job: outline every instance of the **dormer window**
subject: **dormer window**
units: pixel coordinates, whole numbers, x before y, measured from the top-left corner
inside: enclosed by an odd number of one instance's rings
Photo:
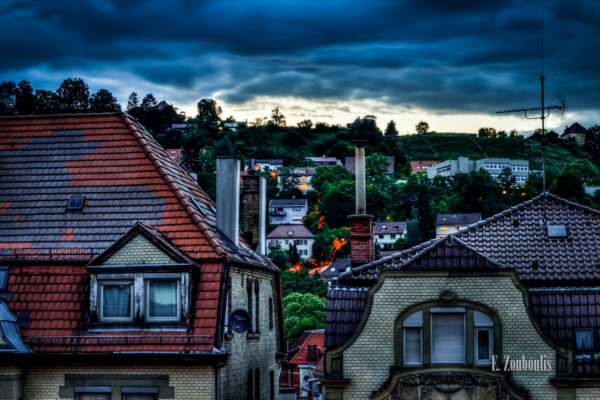
[[[101,321],[133,321],[133,281],[113,281],[109,280],[100,282],[99,287],[99,306],[100,304],[99,316]]]

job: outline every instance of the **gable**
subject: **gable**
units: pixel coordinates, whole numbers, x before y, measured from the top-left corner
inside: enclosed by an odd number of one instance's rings
[[[102,263],[108,265],[133,264],[176,264],[177,262],[165,252],[160,249],[141,234],[137,234],[123,246],[116,251],[107,259]]]

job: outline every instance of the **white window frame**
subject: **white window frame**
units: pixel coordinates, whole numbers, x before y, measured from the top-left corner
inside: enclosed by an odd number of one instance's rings
[[[134,281],[133,279],[103,279],[98,282],[99,301],[98,308],[98,317],[100,321],[105,322],[129,322],[133,321],[135,317],[134,292],[135,292]],[[127,283],[130,287],[130,317],[104,317],[103,311],[104,303],[104,286],[122,285]]]
[[[157,277],[152,277],[144,278],[144,291],[145,311],[144,316],[146,321],[151,322],[173,322],[181,320],[181,279],[179,273],[177,277],[168,277],[169,273],[168,275]],[[150,290],[149,286],[151,281],[176,281],[176,294],[177,304],[176,308],[177,312],[175,317],[154,317],[150,316]]]

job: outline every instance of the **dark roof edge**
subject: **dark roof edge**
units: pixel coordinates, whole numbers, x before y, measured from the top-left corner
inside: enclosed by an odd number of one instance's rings
[[[122,112],[121,117],[126,125],[135,136],[140,146],[161,176],[174,193],[176,197],[185,210],[206,237],[211,246],[217,255],[224,257],[225,253],[214,234],[210,229],[194,210],[191,203],[184,195],[176,182],[172,180],[170,176],[165,172],[163,166],[159,164],[157,156],[149,149],[146,142],[147,138],[143,136],[150,136],[151,140],[154,140],[136,120],[127,113]],[[182,170],[183,175],[188,175]],[[163,148],[159,145],[161,149]]]
[[[181,263],[188,264],[193,264],[193,261],[165,238],[161,233],[138,221],[133,227],[124,234],[105,250],[89,262],[88,266],[98,265],[101,264],[109,258],[139,233],[172,258]]]
[[[9,120],[32,119],[45,119],[54,118],[77,117],[84,117],[91,116],[89,117],[110,116],[120,116],[126,112],[120,111],[115,112],[92,113],[86,112],[76,113],[54,114],[40,114],[20,115],[0,116],[0,120]]]

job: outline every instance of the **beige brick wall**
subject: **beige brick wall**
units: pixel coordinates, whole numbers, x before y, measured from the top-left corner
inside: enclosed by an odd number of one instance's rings
[[[176,263],[174,260],[141,235],[139,234],[134,237],[108,259],[103,263],[108,265],[113,264],[169,264]]]
[[[246,333],[231,333],[224,341],[224,346],[231,355],[226,365],[220,370],[221,394],[222,399],[242,400],[247,398],[247,373],[249,369],[260,368],[260,377],[261,399],[269,400],[270,380],[269,371],[273,370],[275,374],[275,398],[278,399],[278,384],[279,364],[276,359],[277,345],[277,329],[278,323],[276,309],[277,305],[273,274],[265,272],[232,267],[230,273],[232,279],[231,291],[232,289],[230,313],[237,309],[247,310],[247,293],[246,278],[258,278],[260,283],[259,295],[260,299],[260,335],[254,339],[248,339]],[[268,300],[272,295],[274,302],[274,320],[273,328],[269,330],[269,311]]]
[[[522,295],[509,276],[491,277],[387,277],[380,288],[374,295],[374,302],[367,322],[359,338],[345,350],[343,357],[343,368],[344,378],[350,378],[351,382],[345,393],[345,399],[366,399],[388,379],[390,366],[394,365],[394,320],[402,310],[421,302],[438,299],[441,291],[449,289],[455,292],[458,299],[482,303],[495,311],[502,322],[502,344],[504,354],[509,354],[513,358],[520,358],[523,354],[527,358],[535,359],[543,355],[549,359],[554,369],[550,372],[513,372],[512,378],[515,385],[527,388],[533,400],[541,400],[556,399],[556,389],[550,385],[549,379],[555,375],[555,351],[541,338],[528,317]]]
[[[170,365],[160,366],[126,366],[118,367],[104,366],[94,367],[76,366],[68,367],[49,365],[45,366],[30,367],[26,370],[25,379],[24,398],[28,400],[54,400],[65,399],[59,397],[59,387],[65,385],[65,374],[88,374],[92,375],[111,374],[129,374],[133,375],[152,374],[169,375],[169,386],[173,386],[175,390],[175,400],[206,400],[215,398],[214,368],[210,366],[174,366]]]
[[[577,389],[576,390],[576,399],[579,400],[596,400],[600,399],[600,388],[579,388]]]

